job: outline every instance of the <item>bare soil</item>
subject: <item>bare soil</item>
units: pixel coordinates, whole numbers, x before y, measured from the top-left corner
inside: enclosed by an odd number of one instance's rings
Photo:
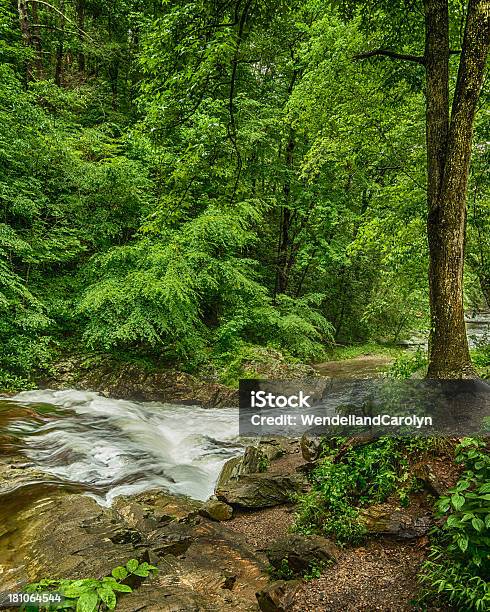
[[[392,364],[394,360],[388,356],[372,355],[363,355],[358,357],[350,359],[335,361],[331,361],[315,364],[314,367],[320,375],[331,378],[364,379],[375,377],[385,370]]]

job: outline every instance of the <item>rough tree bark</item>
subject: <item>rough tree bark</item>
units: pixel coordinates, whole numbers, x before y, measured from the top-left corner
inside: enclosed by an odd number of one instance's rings
[[[59,21],[59,36],[57,44],[56,54],[55,73],[55,82],[57,86],[61,86],[63,78],[63,70],[64,48],[64,40],[65,20],[62,15]],[[60,0],[60,11],[64,14],[65,7],[64,6],[64,0]]]
[[[32,46],[32,40],[30,24],[29,17],[26,0],[18,0],[17,5],[18,12],[20,24],[20,28],[22,36],[23,41],[26,46]],[[28,82],[31,77],[31,67],[30,63],[27,59],[25,63],[26,67],[26,81]]]
[[[448,75],[445,68],[449,62],[449,44],[447,32],[447,0],[426,0],[427,139],[428,171],[428,234],[430,255],[429,276],[431,319],[428,378],[461,378],[474,376],[467,340],[463,306],[463,277],[466,224],[466,206],[474,120],[483,79],[490,35],[490,2],[486,0],[469,0],[465,31],[450,121],[448,117]]]
[[[407,55],[384,49],[380,49],[357,55],[358,59],[381,56],[410,61],[424,65],[426,72],[426,129],[427,151],[427,197],[428,207],[427,228],[429,248],[430,329],[428,378],[456,379],[476,376],[470,358],[464,318],[463,289],[464,254],[466,228],[466,206],[474,120],[483,79],[490,42],[490,0],[469,0],[466,13],[466,23],[456,86],[450,113],[449,78],[449,57],[456,52],[449,48],[449,0],[424,0],[425,16],[425,52],[423,56]]]

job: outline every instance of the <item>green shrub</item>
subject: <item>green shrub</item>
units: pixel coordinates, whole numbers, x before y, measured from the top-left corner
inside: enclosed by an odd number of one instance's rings
[[[115,609],[117,604],[117,593],[132,593],[132,588],[122,582],[129,577],[134,576],[145,578],[158,569],[146,562],[140,563],[135,559],[131,559],[123,566],[119,566],[113,569],[111,575],[102,579],[60,580],[45,579],[36,583],[32,583],[25,587],[24,592],[30,594],[54,592],[61,594],[64,598],[62,602],[49,605],[41,608],[37,605],[27,604],[22,606],[21,612],[36,612],[41,609],[46,611],[59,610],[75,610],[79,612],[91,612]]]
[[[430,558],[424,563],[420,579],[426,588],[421,596],[421,602],[437,599],[457,605],[459,610],[478,611],[488,610],[490,605],[490,456],[483,441],[467,438],[456,448],[456,462],[464,464],[464,470],[455,487],[437,501],[438,518],[445,519],[441,527],[436,529],[433,534],[433,541]]]
[[[324,343],[332,339],[332,327],[318,311],[323,295],[313,294],[294,299],[285,295],[278,296],[274,303],[268,289],[261,283],[253,261],[243,256],[243,252],[257,241],[251,225],[259,220],[256,212],[246,203],[230,211],[211,205],[198,216],[184,223],[177,229],[163,229],[128,246],[116,247],[101,255],[94,257],[87,272],[90,283],[78,305],[78,310],[86,322],[84,337],[89,347],[101,350],[143,348],[149,352],[188,364],[199,364],[207,360],[211,351],[223,360],[243,349],[244,345],[259,345],[286,351],[295,358],[311,359],[322,355]]]
[[[355,447],[346,453],[343,462],[334,462],[336,449],[332,449],[311,474],[312,487],[310,492],[298,498],[298,510],[294,529],[305,534],[320,532],[335,539],[338,543],[358,542],[363,539],[365,531],[358,519],[359,507],[383,501],[393,492],[397,485],[405,480],[407,463],[403,453],[403,443],[395,438],[385,437],[369,444]]]
[[[486,344],[488,345],[483,345],[471,351],[472,360],[480,376],[484,378],[490,378],[490,344]]]
[[[420,370],[424,370],[427,366],[427,353],[420,348],[419,348],[414,352],[407,352],[402,354],[397,358],[388,371],[388,376],[398,379],[407,379]]]

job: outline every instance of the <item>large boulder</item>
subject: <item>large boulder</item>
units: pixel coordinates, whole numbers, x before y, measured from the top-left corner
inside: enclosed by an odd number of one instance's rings
[[[294,457],[300,457],[297,443],[285,439],[281,441],[272,442],[270,438],[257,445],[247,447],[243,456],[230,459],[224,464],[215,488],[215,494],[218,499],[231,505],[251,509],[264,508],[291,502],[294,495],[306,489],[308,485],[305,475],[294,471],[287,459]],[[271,461],[268,456],[276,456]],[[282,452],[277,452],[279,447]]]
[[[215,491],[220,489],[228,484],[232,480],[236,480],[240,474],[242,463],[243,457],[233,457],[226,461],[223,466],[217,480],[215,487]]]
[[[227,483],[216,488],[215,493],[219,499],[233,506],[238,506],[242,508],[255,509],[269,507],[291,502],[295,494],[305,490],[307,483],[306,478],[300,474],[283,475],[279,474],[259,473],[242,476],[236,480],[231,480]]]
[[[102,577],[108,575],[114,567],[126,563],[130,558],[147,559],[142,534],[119,520],[117,514],[113,510],[101,507],[92,498],[80,494],[68,495],[59,494],[43,498],[19,511],[16,517],[17,524],[15,557],[10,560],[11,566],[2,578],[2,586],[4,590],[18,590],[23,583],[38,581],[43,578],[64,578],[77,579],[89,577]],[[9,560],[3,557],[2,564]]]
[[[322,448],[321,437],[308,434],[305,433],[301,438],[300,443],[301,450],[303,458],[308,462],[313,462],[318,460],[320,456]]]
[[[264,437],[259,441],[258,448],[268,461],[273,461],[278,459],[291,451],[291,448],[295,441],[281,436],[271,436],[269,437]]]
[[[257,611],[256,592],[264,589],[269,581],[265,560],[250,547],[243,536],[226,528],[223,524],[205,520],[197,520],[194,524],[174,523],[164,526],[149,535],[148,545],[151,562],[158,566],[160,572],[150,581],[145,581],[137,591],[122,600],[117,609],[121,612],[134,612],[141,609],[163,612],[194,611],[224,612],[230,610],[249,612]],[[171,552],[164,546],[183,542],[183,538],[187,538],[185,550]]]
[[[312,567],[334,562],[338,559],[339,551],[335,544],[322,536],[314,535],[307,536],[298,534],[291,534],[274,542],[269,548],[266,553],[272,567],[277,570],[283,569],[286,563],[289,571],[295,576],[302,576],[309,571]]]
[[[166,612],[194,610],[216,612],[257,610],[256,592],[263,590],[269,582],[266,560],[249,545],[243,536],[226,528],[223,524],[203,518],[199,513],[202,503],[154,491],[131,497],[117,499],[113,508],[100,507],[91,497],[80,494],[73,495],[58,493],[40,499],[16,513],[15,558],[9,558],[9,550],[1,550],[0,569],[3,590],[18,591],[25,583],[47,578],[62,578],[75,579],[91,577],[100,578],[109,574],[114,567],[124,564],[131,558],[148,561],[160,568],[157,575],[137,583],[132,594],[122,595],[118,601],[118,611],[129,612],[140,610]]]
[[[432,515],[425,513],[420,513],[412,514],[407,511],[388,503],[371,506],[360,511],[359,520],[370,535],[383,535],[392,536],[401,539],[413,539],[427,534],[433,523]]]
[[[182,495],[174,495],[161,491],[154,491],[144,492],[134,496],[124,496],[116,498],[113,508],[125,523],[131,527],[145,533],[152,531],[158,527],[173,521],[184,522],[189,522],[197,517],[203,504]]]

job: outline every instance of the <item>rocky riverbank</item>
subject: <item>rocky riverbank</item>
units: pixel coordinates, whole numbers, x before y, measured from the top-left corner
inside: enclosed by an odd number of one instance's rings
[[[294,512],[294,496],[310,487],[307,476],[317,460],[315,441],[304,437],[301,441],[278,438],[265,439],[246,449],[243,456],[231,459],[224,465],[213,497],[203,503],[157,490],[116,499],[111,508],[100,507],[91,497],[69,490],[50,490],[33,467],[20,458],[3,459],[0,468],[0,494],[4,507],[15,504],[15,525],[5,526],[15,553],[7,568],[4,560],[2,582],[4,590],[16,590],[23,584],[45,578],[69,578],[102,577],[131,558],[148,561],[159,568],[158,575],[139,584],[132,594],[122,595],[117,609],[126,612],[144,610],[149,612],[251,610],[269,612],[327,610],[410,610],[410,601],[417,589],[416,575],[427,544],[426,534],[433,523],[430,494],[445,489],[453,483],[456,475],[439,458],[413,467],[423,489],[412,497],[409,508],[401,508],[394,499],[364,510],[362,516],[369,538],[361,547],[341,549],[321,536],[290,533]],[[18,507],[25,492],[29,491],[25,507]],[[313,579],[304,583],[303,576],[313,573]]]
[[[216,372],[211,372],[206,375],[195,375],[168,367],[146,367],[142,364],[119,362],[109,355],[105,360],[98,356],[91,359],[73,355],[60,360],[54,365],[50,376],[36,381],[37,386],[46,389],[75,389],[98,392],[106,397],[136,401],[153,401],[209,407],[238,406],[238,389],[220,383]],[[292,379],[311,378],[320,375],[313,367],[299,363],[288,363],[281,354],[271,350],[268,361],[251,361],[242,363],[244,377],[255,376],[266,379]]]

